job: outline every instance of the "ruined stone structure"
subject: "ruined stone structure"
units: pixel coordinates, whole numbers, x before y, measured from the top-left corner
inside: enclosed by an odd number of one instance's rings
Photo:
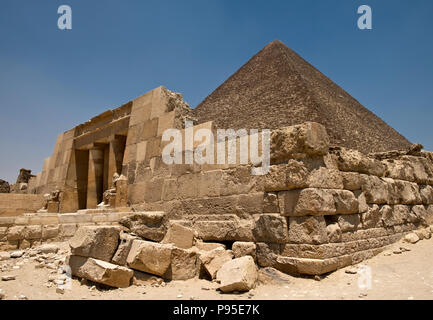
[[[61,221],[65,213],[80,212],[82,217],[93,213],[90,223],[98,223],[97,213],[108,216],[99,223],[118,223],[147,243],[138,243],[132,250],[130,238],[125,238],[117,250],[125,251],[122,264],[105,258],[109,262],[162,276],[168,271],[179,275],[182,263],[196,264],[191,254],[173,248],[169,250],[161,243],[170,243],[174,226],[192,231],[188,247],[224,244],[239,255],[250,255],[260,267],[272,267],[291,274],[323,274],[371,257],[413,230],[433,224],[433,154],[411,146],[409,142],[282,44],[276,42],[270,44],[209,97],[195,110],[190,109],[180,95],[159,87],[116,109],[108,111],[60,135],[57,140],[52,156],[45,160],[43,171],[29,181],[28,193],[40,195],[58,191],[58,200],[49,199],[45,214],[54,213],[54,220]],[[238,153],[236,163],[214,164],[165,164],[162,160],[162,149],[168,142],[161,141],[165,129],[176,128],[186,135],[185,120],[193,120],[192,133],[204,128],[214,131],[219,127],[273,128],[271,136],[271,168],[266,175],[251,175],[251,168],[261,165],[252,161],[242,165]],[[129,250],[140,252],[157,252],[167,266],[163,271],[156,271],[134,256],[125,263]],[[25,237],[8,236],[15,223],[0,218],[4,243],[20,246]],[[83,254],[84,244],[74,243],[75,256],[98,259],[98,253]],[[40,222],[41,240],[44,228],[53,228],[61,233],[57,222]],[[252,101],[267,102],[269,98],[269,109],[259,113]],[[103,267],[93,260],[81,262],[81,258],[70,263]],[[182,155],[194,152],[202,141],[196,141],[191,149],[185,148]],[[250,83],[242,80],[251,70],[257,74]],[[223,142],[215,140],[212,147],[215,153]],[[256,121],[247,123],[242,120],[244,115]],[[85,275],[85,270],[77,269],[76,273]],[[270,121],[274,117],[280,117],[280,122]],[[235,142],[239,147],[241,138],[237,137]],[[226,253],[227,261],[234,256]],[[275,96],[280,91],[284,99]],[[258,135],[251,135],[246,138],[251,140]],[[117,251],[113,246],[110,257]],[[223,112],[215,114],[222,105]],[[98,206],[104,199],[104,207]],[[271,81],[277,75],[278,81]]]

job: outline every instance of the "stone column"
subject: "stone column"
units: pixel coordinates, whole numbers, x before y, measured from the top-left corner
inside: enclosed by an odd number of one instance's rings
[[[87,192],[87,208],[92,209],[96,208],[99,203],[102,202],[103,186],[104,164],[104,149],[97,146],[93,146],[89,151],[88,181]]]
[[[111,188],[112,180],[113,176],[116,172],[120,175],[122,173],[122,169],[124,153],[126,140],[125,136],[114,135],[110,139],[109,147],[108,164],[108,181],[109,183],[108,188]]]

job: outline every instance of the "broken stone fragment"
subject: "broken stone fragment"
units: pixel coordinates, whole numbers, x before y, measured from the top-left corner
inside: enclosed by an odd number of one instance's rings
[[[135,236],[123,231],[121,231],[119,235],[120,242],[116,252],[113,257],[112,260],[113,263],[124,266],[126,263],[128,255],[132,246],[133,241],[135,240],[139,240],[139,237]]]
[[[172,223],[168,229],[166,234],[161,243],[170,243],[174,245],[179,248],[188,249],[192,247],[194,239],[194,230],[190,228],[181,225],[177,223]]]
[[[69,242],[72,254],[86,257],[90,257],[109,262],[114,255],[118,246],[119,238],[120,228],[111,226],[82,226],[77,231],[74,236]]]
[[[258,282],[263,285],[286,285],[290,283],[290,276],[285,274],[274,268],[270,267],[266,267],[261,269],[260,269],[258,273]]]
[[[140,271],[160,276],[163,276],[166,272],[171,262],[171,257],[172,251],[174,247],[170,244],[163,244],[146,241],[134,240],[127,258],[127,263],[130,268]]]
[[[10,258],[19,258],[23,256],[24,255],[24,251],[20,250],[18,251],[14,251],[10,253]]]
[[[219,247],[223,248],[225,251],[226,247],[224,244],[212,242],[204,242],[200,240],[196,240],[195,245],[196,248],[200,251],[210,251],[215,249]]]
[[[205,271],[212,279],[215,279],[216,274],[223,264],[233,259],[233,254],[231,251],[225,250],[222,248],[216,248],[216,249],[199,254],[199,260],[201,264],[201,269]]]
[[[404,238],[404,242],[405,241],[409,243],[414,244],[418,242],[420,240],[417,234],[413,233],[411,233],[407,234]]]
[[[225,293],[229,292],[238,291],[242,292],[247,291],[253,289],[256,283],[258,276],[257,268],[252,257],[250,256],[243,256],[245,257],[238,258],[225,263],[217,273],[216,279],[221,283],[219,289]]]
[[[129,229],[133,233],[142,238],[149,240],[158,242],[162,241],[166,233],[166,228],[163,223],[163,219],[165,215],[163,212],[137,212],[122,218],[119,223]]]
[[[127,268],[109,263],[108,262],[95,259],[72,255],[68,257],[66,262],[71,268],[72,275],[86,279],[94,282],[99,283],[113,287],[124,288],[130,286],[133,273],[133,271]]]
[[[44,244],[36,248],[37,252],[41,254],[53,253],[57,253],[59,251],[59,247],[57,245],[51,244]]]

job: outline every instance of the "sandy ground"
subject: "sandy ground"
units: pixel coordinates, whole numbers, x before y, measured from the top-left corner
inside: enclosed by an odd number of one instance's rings
[[[67,290],[62,294],[56,292],[56,285],[48,286],[48,278],[57,272],[46,268],[34,268],[38,263],[31,259],[25,260],[21,258],[12,260],[14,265],[21,265],[20,269],[16,269],[0,272],[0,276],[13,275],[17,278],[11,281],[0,281],[0,288],[8,299],[14,300],[23,295],[30,300],[36,299],[51,300],[99,300],[103,299],[184,300],[264,300],[335,299],[339,300],[398,299],[433,299],[433,239],[421,241],[414,245],[398,243],[388,250],[370,260],[362,263],[370,268],[363,272],[357,273],[346,273],[359,271],[359,266],[342,269],[320,279],[289,277],[287,282],[280,285],[260,285],[255,289],[247,293],[239,294],[222,294],[216,290],[217,284],[204,280],[174,281],[166,283],[165,286],[154,287],[149,284],[142,286],[134,286],[124,289],[108,289],[95,287],[91,284],[81,284],[79,280],[73,278],[71,290]],[[391,253],[402,246],[410,250],[397,254]],[[62,248],[67,248],[67,243],[61,243]],[[367,277],[370,269],[371,278]]]

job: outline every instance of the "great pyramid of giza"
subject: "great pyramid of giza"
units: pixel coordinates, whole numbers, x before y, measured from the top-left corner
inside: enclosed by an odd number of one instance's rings
[[[213,121],[218,128],[230,128],[237,129],[241,128],[274,129],[310,121],[318,122],[325,126],[333,144],[359,150],[365,153],[395,150],[406,150],[411,143],[377,116],[363,106],[345,91],[280,41],[273,41],[265,47],[230,77],[193,110],[199,122]]]

